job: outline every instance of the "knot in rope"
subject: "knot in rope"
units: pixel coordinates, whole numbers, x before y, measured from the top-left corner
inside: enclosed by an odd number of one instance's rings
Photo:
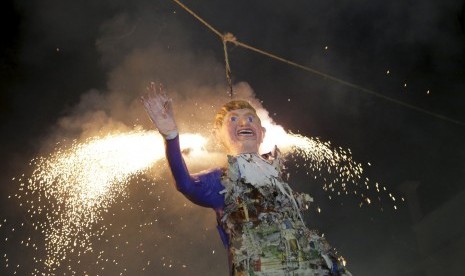
[[[235,43],[237,42],[237,38],[231,33],[227,32],[229,33],[225,33],[223,36],[223,41],[228,42]]]

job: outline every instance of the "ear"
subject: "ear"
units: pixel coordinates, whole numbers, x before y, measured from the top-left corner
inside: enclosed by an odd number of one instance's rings
[[[262,129],[262,138],[260,142],[260,145],[262,143],[266,134],[266,128],[265,127],[261,127]]]

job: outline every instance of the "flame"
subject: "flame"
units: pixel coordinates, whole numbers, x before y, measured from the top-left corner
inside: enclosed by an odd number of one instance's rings
[[[262,125],[266,130],[265,136],[263,141],[260,147],[260,152],[270,152],[276,146],[284,152],[289,152],[292,146],[296,142],[293,136],[287,133],[282,126],[274,124],[271,120],[264,119],[262,121]]]

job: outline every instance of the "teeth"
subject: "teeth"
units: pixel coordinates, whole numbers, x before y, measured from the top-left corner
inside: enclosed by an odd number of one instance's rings
[[[253,131],[249,129],[242,129],[244,130],[239,130],[238,133],[238,135],[251,136],[253,135]]]

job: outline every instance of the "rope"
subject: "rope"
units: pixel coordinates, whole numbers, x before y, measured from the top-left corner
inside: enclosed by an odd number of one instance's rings
[[[218,36],[221,38],[223,38],[223,37],[222,33],[217,30],[209,24],[194,12],[191,10],[186,6],[184,4],[177,0],[172,0],[184,9],[193,16],[207,27]]]
[[[225,60],[225,66],[226,78],[228,83],[229,91],[228,90],[231,100],[233,97],[233,89],[232,84],[231,71],[229,61],[227,47],[227,43],[230,35],[231,36],[233,35],[229,33],[228,33],[223,36],[223,45]]]
[[[177,0],[173,0],[174,2],[180,6],[190,14],[193,16],[203,24],[214,33],[221,38],[223,45],[225,61],[225,69],[226,77],[228,84],[228,93],[231,99],[233,98],[233,91],[231,75],[231,70],[230,68],[227,47],[227,42],[231,40],[232,34],[228,33],[224,35],[212,26],[193,11],[186,6],[184,4]]]
[[[259,49],[236,40],[231,42],[237,45],[250,50],[272,58],[285,63],[320,76],[327,79],[331,80],[346,86],[351,87],[359,91],[375,96],[411,109],[420,112],[430,115],[436,118],[451,122],[460,125],[465,126],[464,122],[454,119],[445,116],[410,104],[401,101],[384,95],[376,92],[373,90],[365,88],[361,86],[338,78],[316,70],[312,68],[302,65],[286,59],[280,57],[268,52]]]
[[[225,57],[226,69],[226,76],[230,91],[230,96],[233,96],[232,88],[231,73],[227,51],[227,42],[229,42],[239,46],[282,62],[327,79],[331,80],[346,86],[353,88],[357,90],[377,97],[397,104],[434,117],[440,119],[460,125],[465,126],[464,122],[415,106],[390,97],[386,96],[375,91],[330,75],[309,67],[297,63],[263,50],[257,48],[239,41],[230,32],[224,35],[209,24],[199,16],[178,0],[172,0],[184,9],[207,27],[214,33],[222,39]]]

